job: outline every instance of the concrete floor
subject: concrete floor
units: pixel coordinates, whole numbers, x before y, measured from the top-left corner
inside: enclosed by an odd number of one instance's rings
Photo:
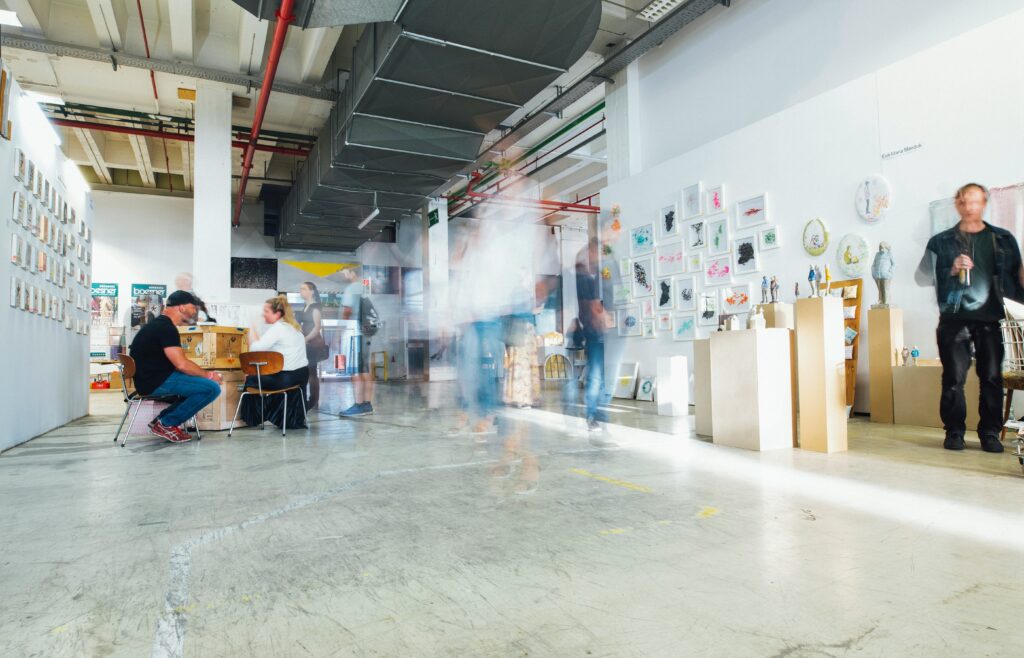
[[[515,411],[485,443],[447,432],[455,417],[445,385],[381,387],[376,416],[345,421],[320,413],[309,431],[214,433],[186,446],[136,438],[121,450],[111,440],[120,404],[116,395],[96,395],[96,414],[0,455],[0,656],[845,656],[1011,656],[1023,652],[1024,479],[1014,456],[942,451],[939,431],[851,422],[851,452],[828,456],[797,451],[759,454],[715,446],[691,437],[691,419],[658,419],[643,403],[619,404],[607,447],[594,447],[578,421],[545,410]],[[332,410],[348,404],[336,387],[325,395]]]

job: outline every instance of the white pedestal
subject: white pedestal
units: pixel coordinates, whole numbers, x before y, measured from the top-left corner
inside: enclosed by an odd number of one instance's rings
[[[657,383],[656,394],[658,415],[667,416],[684,416],[688,414],[689,394],[687,359],[682,356],[658,357],[656,371]]]
[[[697,435],[704,436],[713,436],[713,424],[712,420],[713,408],[711,390],[711,374],[710,339],[701,339],[693,341],[694,359],[694,386],[695,430]]]
[[[792,409],[790,336],[787,329],[757,329],[713,333],[710,339],[710,351],[713,443],[760,451],[792,448]]]

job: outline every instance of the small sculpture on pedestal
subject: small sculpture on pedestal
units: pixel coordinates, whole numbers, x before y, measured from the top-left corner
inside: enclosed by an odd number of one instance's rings
[[[895,265],[890,246],[888,242],[882,241],[879,245],[878,251],[875,256],[871,268],[871,275],[875,282],[878,289],[878,303],[872,306],[872,308],[888,308],[889,304],[889,289],[894,270]]]
[[[917,366],[918,364],[918,360],[920,356],[920,351],[915,345],[911,351],[912,365]]]
[[[830,269],[826,263],[824,272],[825,290],[825,295],[827,296],[831,294],[831,276]]]
[[[812,265],[809,270],[808,276],[809,290],[809,298],[817,297],[818,287],[818,283],[817,274],[814,266]]]
[[[910,365],[909,361],[911,353],[909,347],[905,346],[901,349],[902,365],[907,366],[905,365]]]
[[[800,290],[799,281],[797,281],[794,285],[794,293],[795,299],[799,299],[800,297]]]
[[[763,304],[768,303],[769,288],[770,286],[767,276],[763,276],[761,284],[761,303]]]
[[[815,287],[815,297],[819,297],[822,296],[823,288],[822,290],[822,285],[824,281],[824,277],[820,266],[814,266],[815,274],[815,278],[816,282]]]
[[[770,282],[770,298],[772,304],[778,303],[779,286],[778,281],[776,276],[772,276]]]

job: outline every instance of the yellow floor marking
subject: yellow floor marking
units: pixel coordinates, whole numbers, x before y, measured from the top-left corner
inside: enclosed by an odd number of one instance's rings
[[[698,518],[704,519],[713,517],[720,513],[720,510],[714,507],[704,507],[697,515]]]
[[[595,474],[583,469],[574,468],[569,470],[575,474],[579,475],[617,486],[644,493],[651,493],[651,490],[647,487],[640,485]]]
[[[608,529],[600,531],[600,535],[616,535],[628,533],[629,529],[617,528],[611,528],[613,529]]]

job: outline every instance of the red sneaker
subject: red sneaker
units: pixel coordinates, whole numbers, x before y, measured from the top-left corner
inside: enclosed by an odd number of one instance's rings
[[[191,439],[184,431],[179,428],[166,426],[159,422],[155,422],[150,425],[150,430],[153,435],[163,438],[171,442],[176,443],[186,442]]]

